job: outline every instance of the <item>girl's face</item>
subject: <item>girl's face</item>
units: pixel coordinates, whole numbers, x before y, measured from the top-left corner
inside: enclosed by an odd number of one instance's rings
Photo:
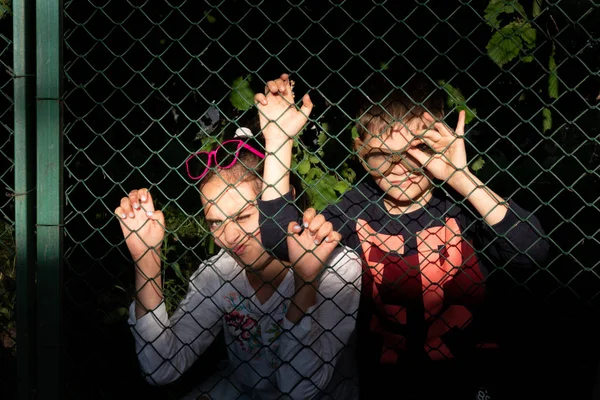
[[[226,250],[241,266],[250,268],[257,271],[263,270],[272,259],[264,249],[261,242],[259,222],[259,212],[255,202],[258,195],[254,181],[248,181],[235,184],[228,184],[217,176],[204,184],[201,190],[205,217],[208,224],[218,246]]]

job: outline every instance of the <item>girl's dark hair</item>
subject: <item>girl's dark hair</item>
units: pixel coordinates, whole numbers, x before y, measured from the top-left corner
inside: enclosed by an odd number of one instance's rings
[[[245,182],[253,182],[257,195],[262,192],[264,165],[264,160],[252,153],[244,149],[241,149],[236,163],[231,168],[225,169],[218,168],[209,170],[207,174],[198,182],[198,188],[201,192],[203,186],[210,181],[214,179],[219,179],[228,184],[235,185]],[[309,206],[306,195],[302,186],[300,178],[292,171],[290,171],[290,185],[295,191],[295,205],[303,211]],[[264,141],[255,136],[247,138],[239,137],[237,139],[245,139],[247,143],[257,150],[264,152]],[[253,130],[255,134],[258,132]],[[228,140],[224,138],[223,141]]]
[[[239,154],[237,161],[232,167],[227,169],[215,168],[210,169],[206,175],[198,182],[198,187],[201,191],[205,184],[214,179],[219,179],[226,183],[234,185],[245,182],[255,181],[256,188],[256,192],[260,193],[262,189],[262,179],[264,164],[264,160],[250,152],[242,149]]]

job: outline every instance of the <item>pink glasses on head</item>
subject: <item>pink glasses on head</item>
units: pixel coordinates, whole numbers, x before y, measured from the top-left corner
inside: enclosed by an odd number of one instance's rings
[[[210,168],[215,167],[226,169],[233,167],[237,161],[239,156],[239,152],[244,149],[263,159],[266,158],[264,154],[243,141],[244,140],[234,139],[223,142],[215,149],[211,151],[200,151],[189,156],[185,163],[187,172],[189,177],[194,180],[200,180],[207,174]],[[197,176],[196,171],[200,172]]]

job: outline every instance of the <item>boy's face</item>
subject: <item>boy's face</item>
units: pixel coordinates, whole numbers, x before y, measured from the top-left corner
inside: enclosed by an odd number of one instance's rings
[[[259,212],[256,205],[257,193],[254,182],[249,181],[232,184],[227,183],[217,177],[208,182],[201,188],[205,217],[217,245],[225,250],[243,267],[248,267],[257,271],[264,269],[272,260],[263,247],[261,241],[259,222]]]
[[[404,152],[412,145],[416,145],[420,141],[414,136],[426,128],[426,124],[419,118],[414,118],[409,123],[395,125],[382,135],[372,135],[364,138],[363,145],[357,145],[357,151],[362,152],[362,164],[371,174],[380,188],[392,198],[401,202],[418,201],[432,188],[432,181],[424,174],[423,169],[416,160]]]

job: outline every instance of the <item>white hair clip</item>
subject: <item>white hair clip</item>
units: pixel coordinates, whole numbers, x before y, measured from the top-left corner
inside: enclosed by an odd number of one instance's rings
[[[252,131],[248,128],[244,127],[241,127],[236,129],[234,138],[235,137],[253,137],[253,135]]]

